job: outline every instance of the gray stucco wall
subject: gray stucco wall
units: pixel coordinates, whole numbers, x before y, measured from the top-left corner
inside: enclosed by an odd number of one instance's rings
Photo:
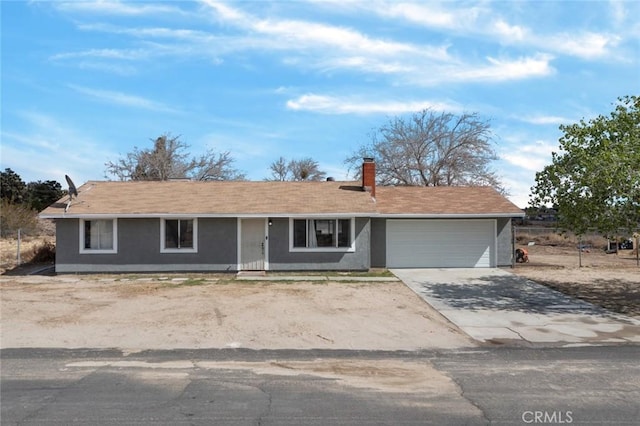
[[[386,267],[386,219],[371,219],[371,267],[378,268],[382,268]]]
[[[56,224],[56,272],[145,272],[168,271],[234,271],[237,267],[237,222],[235,218],[198,219],[198,253],[160,253],[160,219],[155,218],[147,219],[118,219],[118,251],[113,254],[81,254],[79,248],[79,219],[57,219]]]
[[[206,219],[198,218],[198,253],[160,253],[160,219],[154,219],[118,219],[118,251],[113,254],[97,254],[79,253],[79,219],[60,219],[56,221],[56,271],[62,273],[85,272],[149,272],[172,271],[237,271],[237,219],[233,218]],[[369,270],[370,223],[368,218],[359,218],[355,220],[356,252],[289,252],[289,219],[272,219],[272,224],[269,228],[269,270]]]
[[[56,224],[56,272],[149,272],[172,271],[235,271],[237,267],[237,218],[198,218],[198,253],[160,253],[160,219],[118,219],[118,252],[114,254],[81,254],[79,248],[79,219],[57,219]],[[355,223],[355,252],[289,252],[289,218],[275,218],[269,228],[269,269],[274,271],[301,270],[367,270],[371,267],[386,267],[386,219],[356,218]],[[512,261],[512,239],[511,218],[498,218],[497,223],[497,266],[510,266]]]
[[[366,218],[355,218],[355,252],[290,252],[289,247],[289,218],[284,218],[272,219],[272,224],[269,228],[269,270],[368,270],[370,265],[369,253],[370,237],[370,220]]]
[[[497,233],[497,266],[511,266],[513,253],[512,246],[512,235],[511,218],[498,218],[496,227]]]

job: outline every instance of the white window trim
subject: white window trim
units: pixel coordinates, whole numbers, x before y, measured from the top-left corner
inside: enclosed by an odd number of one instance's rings
[[[355,217],[296,217],[294,218],[289,218],[289,252],[355,252]],[[348,247],[317,247],[313,248],[303,247],[294,247],[294,220],[344,220],[346,219],[350,220],[350,237],[351,245]]]
[[[118,222],[116,218],[103,218],[99,219],[79,219],[79,250],[80,254],[116,254],[118,245],[118,231],[117,226]],[[112,245],[113,249],[88,249],[84,247],[85,241],[85,221],[95,221],[98,220],[112,220],[112,232],[113,238]]]
[[[160,251],[162,253],[198,253],[198,222],[197,218],[190,218],[178,217],[174,218],[168,217],[161,219]],[[166,220],[193,220],[193,248],[165,248],[165,244]]]

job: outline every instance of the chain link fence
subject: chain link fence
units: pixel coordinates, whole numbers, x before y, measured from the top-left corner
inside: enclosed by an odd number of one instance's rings
[[[610,244],[610,240],[595,232],[591,232],[584,235],[580,239],[574,234],[570,232],[561,232],[551,227],[542,227],[516,226],[514,229],[514,238],[517,244],[526,245],[531,242],[541,245],[576,247],[579,245],[605,250],[609,249]]]
[[[608,238],[594,231],[584,234],[580,238],[571,232],[561,232],[553,227],[533,226],[514,226],[513,231],[513,241],[515,247],[519,246],[538,245],[576,248],[579,254],[584,250],[601,250],[609,253],[613,253],[619,250],[631,250],[635,253],[638,266],[640,266],[640,260],[638,260],[638,246],[640,242],[640,231],[638,230],[632,233],[622,229],[618,230],[617,235],[613,237]],[[581,259],[579,264],[582,266]]]

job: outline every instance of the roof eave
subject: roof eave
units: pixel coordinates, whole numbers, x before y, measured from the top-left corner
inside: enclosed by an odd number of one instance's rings
[[[310,212],[306,213],[78,213],[44,214],[38,215],[42,219],[91,219],[114,218],[187,218],[238,218],[307,218],[312,217],[316,218],[331,217],[367,217],[401,219],[456,219],[501,218],[512,218],[525,217],[524,213],[415,213],[401,213],[397,214],[366,212],[341,212],[319,213]]]
[[[316,218],[331,217],[331,218],[342,217],[348,218],[355,217],[372,217],[377,213],[371,212],[341,212],[319,213],[308,212],[310,213],[82,213],[42,214],[38,216],[42,219],[72,219],[133,218],[237,218],[291,218],[302,217],[307,218],[312,217]]]
[[[399,213],[395,214],[391,213],[381,213],[376,215],[375,217],[397,219],[456,219],[501,218],[516,218],[525,216],[524,212],[520,213],[513,213],[507,212],[505,213]]]

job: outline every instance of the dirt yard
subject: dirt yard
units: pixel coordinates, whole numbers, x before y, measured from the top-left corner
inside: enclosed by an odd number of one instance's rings
[[[341,349],[411,350],[423,348],[451,348],[471,346],[472,342],[400,282],[375,282],[371,283],[335,282],[239,282],[232,276],[197,275],[186,278],[151,276],[66,276],[51,277],[37,276],[0,276],[1,300],[1,347],[119,348],[129,352],[145,349],[196,348]]]
[[[526,246],[521,244],[517,246],[526,248],[529,253],[529,262],[516,265],[514,272],[518,274],[567,294],[574,296],[616,312],[640,318],[640,269],[637,265],[635,254],[630,250],[623,250],[616,254],[607,254],[601,249],[590,249],[579,252],[577,247],[540,245]],[[579,266],[579,255],[582,255],[582,267]]]
[[[24,272],[44,265],[26,265],[21,268],[0,276],[0,347],[69,347],[118,348],[130,351],[146,349],[242,347],[279,349],[291,348],[407,350],[423,348],[453,348],[474,344],[401,283],[267,282],[240,282],[230,275],[162,276],[158,275],[28,276]],[[521,242],[518,246],[528,248],[530,262],[517,265],[513,272],[568,294],[626,315],[640,317],[640,270],[630,250],[608,255],[598,248],[581,252],[583,267],[579,267],[578,251],[574,246],[540,245],[527,246]],[[15,241],[1,240],[3,271],[15,267]],[[44,242],[40,239],[31,239],[22,244],[24,260]]]

